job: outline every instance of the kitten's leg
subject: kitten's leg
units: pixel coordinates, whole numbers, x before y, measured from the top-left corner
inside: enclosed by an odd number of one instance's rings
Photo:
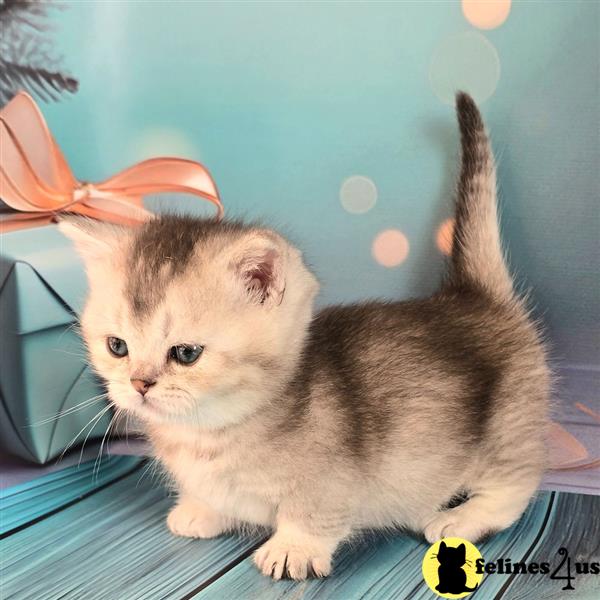
[[[472,497],[464,503],[455,508],[435,513],[429,520],[424,523],[424,535],[428,542],[432,543],[444,537],[459,537],[475,543],[486,534],[505,529],[514,523],[523,513],[536,490],[539,480],[538,478],[525,483],[500,486],[480,487],[474,491]]]
[[[526,379],[518,373],[499,385],[497,390],[506,392],[497,398],[497,408],[488,426],[487,439],[480,447],[476,460],[465,474],[464,484],[471,497],[464,503],[449,510],[437,512],[423,521],[423,528],[426,539],[431,543],[445,537],[460,537],[474,542],[489,533],[505,529],[514,523],[523,513],[541,481],[546,460],[546,450],[544,439],[546,425],[545,408],[547,404],[545,388],[539,389],[539,381],[534,378]],[[527,399],[527,404],[515,406],[515,398]],[[531,383],[532,388],[522,387]]]
[[[221,515],[205,504],[190,495],[182,495],[175,506],[170,512],[167,518],[167,525],[171,532],[176,535],[185,537],[204,538],[212,538],[218,536],[232,527],[232,522]]]
[[[277,580],[287,576],[296,580],[303,580],[310,576],[323,577],[330,573],[332,557],[339,544],[351,532],[344,514],[334,513],[327,515],[320,513],[316,519],[312,516],[302,519],[280,516],[275,534],[254,553],[254,561],[262,573]]]

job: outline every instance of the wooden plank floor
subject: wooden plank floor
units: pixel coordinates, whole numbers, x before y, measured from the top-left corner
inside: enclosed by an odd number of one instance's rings
[[[356,598],[391,599],[430,599],[435,597],[421,578],[421,562],[428,545],[405,535],[367,536],[344,548],[336,558],[333,577],[299,583],[289,581],[275,582],[258,574],[252,563],[250,554],[263,541],[261,536],[246,538],[232,536],[209,540],[190,540],[171,537],[163,521],[173,499],[150,475],[143,476],[146,463],[137,457],[114,457],[104,460],[97,474],[93,475],[93,462],[60,471],[5,490],[0,497],[0,597],[4,600],[76,600],[191,599],[327,599],[352,600]],[[514,562],[523,560],[559,564],[558,548],[568,547],[572,561],[600,561],[600,496],[547,492],[541,492],[520,521],[508,530],[478,546],[486,561],[509,557]],[[566,582],[539,575],[495,575],[485,576],[474,597],[482,599],[557,599],[597,600],[600,596],[600,575],[578,575],[573,582],[574,591],[562,591]]]
[[[73,503],[70,496],[63,510],[51,509],[45,519],[38,516],[27,526],[5,531],[0,542],[2,599],[29,600],[81,599],[124,600],[165,598],[181,598],[218,575],[220,571],[250,553],[259,540],[254,538],[225,537],[210,541],[183,539],[172,536],[165,527],[164,518],[173,499],[149,476],[142,477],[144,461],[130,456],[128,460],[137,462],[123,478],[118,456],[103,461],[103,478],[108,479],[114,474],[111,485],[99,486]],[[22,490],[16,489],[25,504],[40,505],[44,502],[33,486],[29,489],[32,499]],[[15,488],[3,492],[2,507],[13,499]],[[1,521],[12,521],[11,508],[3,509]],[[74,466],[63,480],[64,485],[77,476]],[[44,477],[43,485],[47,486],[54,478],[62,475],[58,472]]]
[[[407,536],[398,535],[387,539],[370,537],[353,547],[346,548],[336,561],[334,575],[328,579],[308,581],[300,584],[288,581],[274,583],[259,575],[248,558],[226,573],[220,579],[197,595],[198,599],[241,598],[279,598],[328,599],[372,598],[401,599],[430,599],[434,596],[424,582],[421,573],[422,560],[428,546],[424,543]],[[553,493],[544,493],[536,500],[535,505],[513,529],[496,536],[479,548],[484,556],[511,556],[516,560],[533,544],[553,504]],[[483,579],[479,593],[486,598],[494,598],[502,586],[505,579],[491,577]]]

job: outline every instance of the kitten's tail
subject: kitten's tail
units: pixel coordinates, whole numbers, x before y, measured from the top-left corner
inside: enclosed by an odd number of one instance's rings
[[[459,92],[456,97],[456,107],[461,139],[462,161],[457,193],[451,264],[450,281],[454,286],[482,289],[497,299],[506,300],[514,296],[512,280],[505,262],[500,240],[497,211],[496,178],[494,159],[481,115],[473,99],[467,93]]]

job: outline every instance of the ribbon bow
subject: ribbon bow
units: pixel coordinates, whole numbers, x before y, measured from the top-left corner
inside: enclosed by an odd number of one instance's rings
[[[152,213],[142,208],[143,195],[165,192],[189,193],[210,201],[217,207],[217,218],[222,218],[223,210],[216,185],[207,169],[200,163],[180,158],[162,157],[142,161],[99,183],[80,182],[74,176],[34,100],[26,92],[20,92],[0,112],[0,197],[6,204],[20,212],[3,215],[0,224],[0,232],[46,224],[52,221],[57,212],[77,213],[116,223],[135,224],[152,218]]]

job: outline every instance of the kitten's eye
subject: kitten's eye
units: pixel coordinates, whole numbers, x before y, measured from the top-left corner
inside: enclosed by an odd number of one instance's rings
[[[126,342],[120,338],[114,337],[107,337],[107,346],[111,354],[116,357],[121,358],[127,356],[128,352],[128,348]]]
[[[200,345],[186,344],[182,344],[177,346],[173,346],[170,350],[169,356],[180,364],[185,365],[190,365],[196,362],[204,350],[204,347]]]

